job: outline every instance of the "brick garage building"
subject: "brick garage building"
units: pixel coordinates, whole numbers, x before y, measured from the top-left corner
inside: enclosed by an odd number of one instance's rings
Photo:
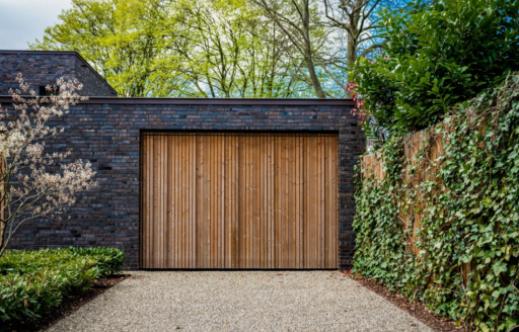
[[[48,220],[26,224],[17,234],[11,244],[11,248],[26,248],[68,246],[114,246],[125,250],[127,268],[333,268],[349,266],[353,249],[353,167],[364,146],[363,136],[355,118],[351,114],[352,102],[348,100],[273,99],[214,99],[118,98],[104,80],[74,52],[33,52],[0,51],[0,94],[4,94],[18,71],[34,85],[41,86],[52,83],[59,76],[86,78],[84,94],[91,96],[88,101],[76,106],[59,121],[66,131],[56,140],[48,143],[48,148],[56,151],[71,147],[74,159],[90,160],[96,171],[97,188],[80,195],[78,202],[61,221]],[[2,104],[9,102],[9,97],[0,97]],[[235,165],[236,172],[230,173],[230,165]],[[229,147],[237,151],[233,156]]]

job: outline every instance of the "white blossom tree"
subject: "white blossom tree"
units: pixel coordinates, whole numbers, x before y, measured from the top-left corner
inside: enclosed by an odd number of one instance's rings
[[[7,107],[0,106],[0,256],[4,253],[9,242],[17,230],[25,223],[31,220],[48,218],[61,214],[76,201],[77,193],[91,188],[96,185],[94,179],[95,173],[90,164],[81,160],[69,161],[70,151],[46,153],[46,142],[63,132],[63,128],[51,123],[66,114],[71,106],[86,98],[81,96],[76,92],[83,87],[78,81],[58,79],[54,87],[47,86],[49,96],[37,96],[20,74],[16,77],[20,88],[11,91],[12,103]]]

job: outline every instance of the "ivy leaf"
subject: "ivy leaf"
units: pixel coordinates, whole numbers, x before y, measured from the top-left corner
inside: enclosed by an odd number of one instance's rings
[[[493,200],[489,197],[484,197],[482,201],[482,205],[487,208],[492,207],[493,203]]]
[[[501,261],[497,261],[492,265],[492,269],[495,275],[498,275],[502,273],[507,271],[507,267],[506,264]]]

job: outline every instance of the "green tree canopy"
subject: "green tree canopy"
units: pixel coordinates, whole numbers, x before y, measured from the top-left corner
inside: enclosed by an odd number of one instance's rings
[[[425,1],[415,0],[407,10],[387,15],[384,20],[384,51],[381,56],[373,60],[363,58],[359,60],[350,75],[351,81],[358,84],[357,90],[364,102],[364,110],[376,124],[394,132],[420,129],[438,121],[454,104],[469,99],[488,87],[494,86],[508,71],[519,69],[519,6],[516,0],[457,0],[453,1],[441,0]]]
[[[43,39],[30,46],[34,49],[75,50],[82,54],[113,86],[121,95],[136,96],[146,95],[151,89],[153,83],[149,81],[151,75],[157,68],[157,61],[161,56],[167,39],[164,33],[167,26],[168,1],[154,0],[142,2],[137,0],[111,1],[105,0],[96,1],[81,0],[73,0],[71,9],[64,11],[59,17],[60,23],[46,29]]]
[[[314,9],[311,20],[320,23],[311,25],[308,32],[316,42],[311,50],[314,60],[312,69],[308,67],[305,58],[287,34],[261,8],[246,0],[211,0],[190,1],[152,0],[148,1],[130,0],[72,0],[72,8],[62,12],[57,24],[46,29],[43,38],[30,46],[34,49],[76,50],[98,70],[121,95],[132,96],[253,97],[316,97],[313,85],[316,79],[322,83],[325,96],[343,96],[344,70],[338,70],[333,57],[325,57],[323,53],[329,43],[329,28],[318,19],[318,14]],[[328,54],[338,51],[339,47],[329,47]],[[311,0],[313,8],[317,8],[318,0]]]

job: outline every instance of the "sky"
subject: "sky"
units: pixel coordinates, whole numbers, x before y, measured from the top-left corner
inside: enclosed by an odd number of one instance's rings
[[[62,10],[70,7],[71,0],[0,0],[0,49],[28,49],[28,43],[33,42],[38,38],[42,37],[45,28],[56,23],[58,21],[57,17]]]

